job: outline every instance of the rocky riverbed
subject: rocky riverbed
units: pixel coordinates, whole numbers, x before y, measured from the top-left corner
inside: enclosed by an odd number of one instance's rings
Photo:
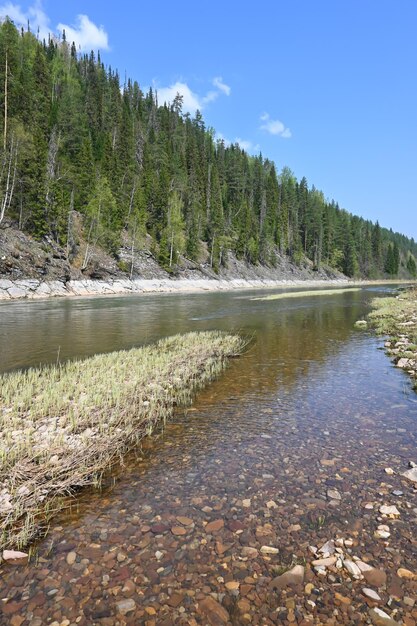
[[[259,341],[248,354],[234,362],[227,375],[203,392],[188,415],[179,415],[160,438],[147,444],[119,470],[102,495],[88,494],[55,522],[46,540],[35,547],[29,564],[8,561],[0,566],[1,622],[15,626],[114,626],[118,625],[167,626],[313,625],[415,626],[417,618],[417,580],[416,557],[417,485],[414,466],[417,435],[415,397],[402,394],[399,372],[392,369],[375,341],[355,332],[355,344],[323,361],[312,359],[305,334],[299,339],[304,358],[280,370],[280,358],[298,355],[296,340],[302,325],[286,350],[279,333],[266,344]],[[326,338],[326,345],[335,345],[335,339]],[[296,376],[297,367],[307,368]]]

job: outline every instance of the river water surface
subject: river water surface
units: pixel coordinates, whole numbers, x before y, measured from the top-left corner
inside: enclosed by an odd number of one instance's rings
[[[416,490],[399,475],[416,456],[417,398],[404,374],[393,367],[381,348],[383,341],[366,331],[354,330],[354,322],[367,314],[370,298],[383,294],[381,289],[369,288],[335,295],[264,301],[255,299],[262,292],[244,292],[67,299],[0,304],[0,369],[5,371],[149,343],[173,333],[209,329],[233,330],[254,338],[247,353],[232,362],[224,375],[199,394],[190,410],[180,411],[169,426],[109,478],[102,493],[84,493],[66,513],[57,518],[28,566],[0,566],[0,623],[14,626],[143,624],[149,626],[177,624],[366,624],[370,608],[377,606],[408,626],[416,623],[415,582],[397,576],[399,567],[416,571]],[[367,582],[353,578],[345,568],[330,567],[323,575],[313,571],[311,546],[320,547],[328,540],[337,540],[344,559],[359,558],[382,571],[382,580]],[[274,589],[272,579],[297,563],[306,567],[303,585]],[[396,504],[400,517],[383,519],[377,509],[384,504]],[[386,541],[373,536],[379,524],[388,524],[390,536]],[[364,585],[380,595],[375,603],[363,594]],[[279,549],[277,554],[261,554],[262,545]],[[394,468],[395,475],[386,474],[386,467]]]

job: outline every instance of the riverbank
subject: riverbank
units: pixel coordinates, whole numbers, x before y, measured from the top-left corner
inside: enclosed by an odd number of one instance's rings
[[[150,279],[76,280],[65,283],[60,281],[43,282],[33,279],[11,281],[7,279],[0,279],[0,300],[35,299],[54,297],[109,295],[151,293],[196,292],[233,290],[301,286],[309,287],[330,286],[342,286],[350,283],[347,279],[327,280],[270,280],[254,279],[250,280],[240,279],[160,279],[154,280]]]
[[[99,485],[102,475],[128,451],[170,418],[176,405],[186,406],[190,403],[196,391],[219,375],[226,365],[228,357],[237,355],[243,350],[243,340],[237,336],[212,331],[175,336],[159,341],[156,345],[95,356],[85,360],[5,375],[0,380],[0,416],[2,436],[0,444],[0,548],[25,547],[49,518],[63,507],[63,497],[87,485]]]
[[[387,354],[391,357],[397,367],[407,372],[414,382],[414,388],[417,390],[417,287],[402,292],[396,297],[374,299],[372,305],[374,310],[368,315],[371,324],[379,334],[388,336],[385,346]]]
[[[55,297],[69,297],[115,295],[151,293],[174,293],[242,290],[249,289],[264,289],[300,287],[307,288],[328,287],[361,286],[371,284],[396,284],[410,281],[357,281],[344,278],[315,280],[309,279],[220,279],[139,279],[77,280],[65,282],[55,281],[45,282],[33,279],[19,280],[0,279],[0,301],[18,300],[25,299],[31,300]]]

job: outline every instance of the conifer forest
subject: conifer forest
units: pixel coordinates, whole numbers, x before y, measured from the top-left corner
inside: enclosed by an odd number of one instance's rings
[[[325,265],[339,270],[349,277],[416,276],[417,245],[415,241],[348,212],[303,178],[297,179],[288,167],[279,167],[263,155],[251,156],[237,144],[227,145],[216,137],[215,130],[206,126],[202,115],[184,113],[180,95],[171,103],[159,103],[157,92],[150,88],[145,92],[134,79],[121,80],[118,71],[103,64],[98,54],[78,54],[74,44],[65,40],[40,41],[28,30],[18,30],[8,18],[0,26],[0,120],[2,132],[0,148],[0,228],[15,227],[40,240],[51,239],[66,248],[69,260],[76,250],[75,215],[81,216],[83,236],[87,243],[101,246],[117,258],[123,233],[139,249],[152,239],[151,251],[164,268],[174,267],[181,255],[197,262],[204,256],[216,272],[227,263],[229,253],[252,264],[276,265],[278,255],[288,255],[296,265],[308,258],[315,268]]]

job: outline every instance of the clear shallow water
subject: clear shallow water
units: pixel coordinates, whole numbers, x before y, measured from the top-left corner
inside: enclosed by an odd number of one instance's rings
[[[382,342],[370,333],[354,331],[353,324],[366,313],[369,299],[382,290],[365,290],[343,294],[272,301],[250,300],[260,292],[81,299],[0,305],[0,361],[2,370],[55,361],[58,353],[62,359],[143,344],[170,334],[191,330],[220,329],[240,331],[255,338],[247,354],[231,362],[226,374],[200,394],[190,411],[179,413],[163,434],[145,445],[141,454],[131,456],[102,494],[84,494],[69,513],[59,517],[47,538],[38,545],[38,562],[24,568],[2,567],[0,583],[0,598],[9,597],[8,606],[30,626],[54,621],[87,624],[115,624],[119,621],[117,603],[124,599],[133,600],[135,608],[123,618],[128,624],[208,624],[207,617],[200,612],[200,602],[212,592],[223,603],[233,624],[247,623],[238,605],[239,598],[247,601],[252,624],[285,623],[284,601],[267,587],[278,566],[312,560],[307,548],[341,536],[353,538],[356,555],[387,571],[391,586],[398,566],[415,568],[415,492],[397,476],[387,477],[383,469],[388,466],[403,472],[415,454],[417,434],[417,401],[404,374],[394,368],[380,349]],[[350,614],[338,614],[336,623],[360,624],[368,608],[350,581],[341,576],[335,582],[319,581],[326,589],[315,615],[321,624],[339,610],[333,592],[357,596]],[[373,538],[379,504],[396,503],[402,514],[392,525],[391,551]],[[278,546],[278,557],[242,560],[242,547]],[[242,585],[239,597],[227,593],[223,582],[237,579]],[[343,498],[337,506],[329,502],[326,491],[335,485]],[[220,520],[224,523],[218,531],[205,532],[205,523]],[[67,564],[67,552],[76,552],[75,564]],[[405,496],[394,498],[390,492],[401,487]],[[364,509],[366,502],[375,502],[375,510]],[[399,602],[399,611],[406,616],[407,606]],[[176,518],[190,518],[189,526]]]

